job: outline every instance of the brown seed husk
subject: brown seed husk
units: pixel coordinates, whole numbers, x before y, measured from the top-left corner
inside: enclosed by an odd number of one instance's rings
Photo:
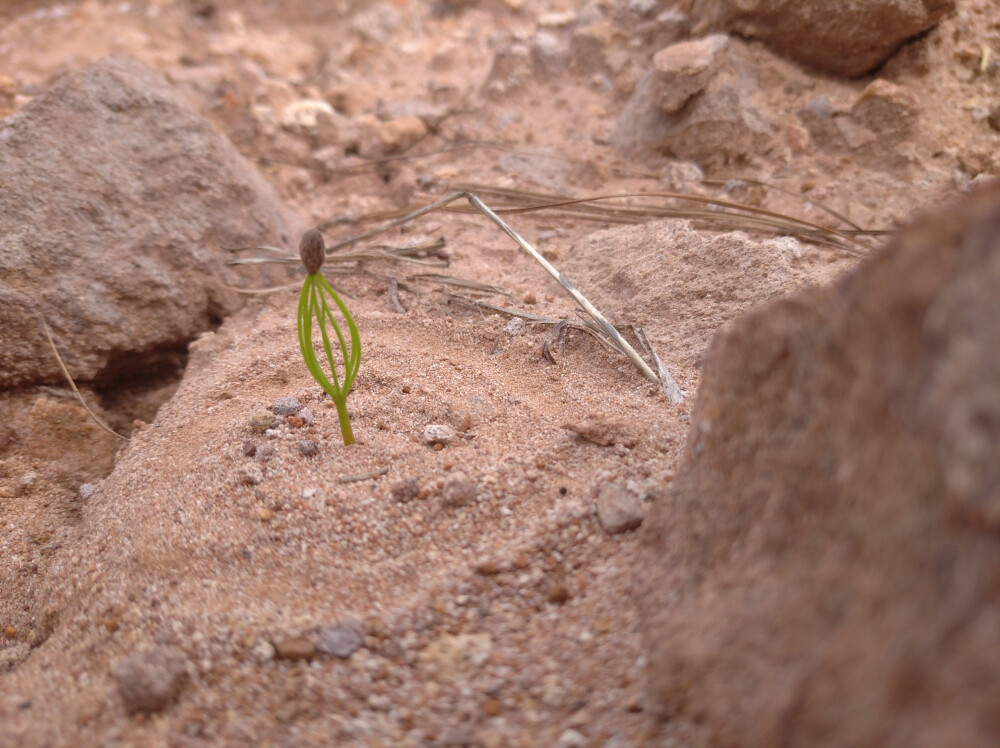
[[[300,258],[308,274],[319,272],[325,260],[325,243],[322,234],[316,229],[309,229],[302,237],[300,244]]]

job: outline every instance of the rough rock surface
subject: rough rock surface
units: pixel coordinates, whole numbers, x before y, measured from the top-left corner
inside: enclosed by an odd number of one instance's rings
[[[16,114],[0,120],[0,168],[5,186],[0,192],[0,212],[4,225],[0,243],[0,388],[61,379],[58,369],[41,329],[37,312],[44,311],[71,374],[82,380],[128,376],[132,353],[142,354],[148,366],[156,350],[182,348],[200,332],[214,327],[242,301],[225,286],[246,286],[252,276],[227,268],[225,246],[288,242],[300,229],[298,220],[282,204],[274,191],[210,123],[183,103],[159,74],[131,58],[115,55],[67,76]]]
[[[861,75],[881,64],[906,40],[934,26],[943,15],[954,9],[954,0],[865,0],[847,3],[832,3],[820,0],[695,0],[690,12],[700,27],[730,31],[763,41],[778,52],[798,61],[830,73],[851,76]]]
[[[1000,420],[1000,190],[993,190],[913,226],[877,257],[832,287],[813,290],[752,313],[721,333],[710,350],[681,470],[669,491],[658,499],[646,523],[639,599],[647,637],[651,694],[665,713],[705,720],[717,745],[994,746],[1000,736],[1000,587],[1000,464],[996,459]]]

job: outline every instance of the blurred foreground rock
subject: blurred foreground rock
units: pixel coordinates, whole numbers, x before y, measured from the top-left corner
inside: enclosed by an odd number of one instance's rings
[[[282,205],[274,190],[209,122],[183,104],[159,74],[128,57],[114,56],[68,75],[16,114],[0,121],[0,172],[3,176],[0,204],[3,231],[0,235],[0,388],[62,380],[42,331],[37,312],[44,311],[70,372],[79,380],[105,379],[105,386],[120,377],[135,376],[144,359],[155,359],[158,351],[183,349],[198,333],[213,328],[242,302],[227,286],[261,285],[261,275],[227,267],[224,246],[288,243],[299,231],[298,219]]]
[[[648,515],[637,581],[648,650],[650,696],[665,715],[689,717],[705,725],[712,745],[786,746],[994,746],[1000,742],[1000,435],[1000,192],[993,189],[903,232],[888,249],[832,287],[812,290],[745,316],[717,337],[708,355],[681,472]]]
[[[782,55],[829,73],[851,76],[861,76],[886,61],[906,40],[932,28],[942,16],[954,9],[954,0],[859,0],[849,3],[833,3],[821,0],[695,0],[690,11],[698,29],[710,29],[732,32],[762,41]]]

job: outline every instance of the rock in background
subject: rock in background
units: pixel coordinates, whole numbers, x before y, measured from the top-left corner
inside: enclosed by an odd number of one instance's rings
[[[864,0],[847,3],[834,3],[818,0],[695,0],[691,8],[691,14],[696,23],[695,31],[709,29],[722,30],[761,40],[780,54],[828,73],[850,76],[863,75],[884,62],[905,41],[933,27],[942,16],[954,9],[954,0]]]
[[[617,121],[611,140],[624,152],[631,153],[647,148],[654,148],[672,156],[712,166],[745,161],[752,155],[766,152],[771,145],[774,130],[764,109],[757,101],[759,87],[746,42],[718,34],[701,39],[681,42],[664,48],[654,56],[651,69],[640,81]]]
[[[643,529],[645,550],[637,580],[648,650],[651,697],[665,714],[701,721],[716,746],[996,745],[1000,737],[1000,466],[1000,295],[1000,190],[993,189],[913,227],[870,262],[832,287],[810,291],[743,317],[717,338],[708,355],[682,469],[669,490],[655,503]]]
[[[3,231],[0,237],[0,388],[62,379],[39,324],[38,311],[45,313],[70,372],[81,381],[124,376],[160,351],[182,349],[196,335],[217,325],[242,302],[227,286],[261,285],[263,277],[227,268],[225,247],[267,243],[290,246],[301,227],[297,218],[281,204],[275,192],[210,123],[183,104],[159,74],[131,58],[116,55],[70,74],[18,113],[0,121],[0,172],[3,176],[0,204]]]

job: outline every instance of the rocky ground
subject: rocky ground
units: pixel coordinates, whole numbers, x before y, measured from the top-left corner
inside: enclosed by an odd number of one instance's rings
[[[132,3],[11,3],[0,9],[0,222],[0,408],[5,424],[0,440],[0,745],[275,744],[555,746],[721,745],[918,744],[913,735],[995,739],[1000,723],[988,704],[953,710],[995,683],[988,657],[976,679],[949,676],[946,699],[913,684],[948,668],[927,654],[919,678],[891,657],[886,712],[834,709],[852,659],[837,650],[819,656],[787,629],[773,637],[802,668],[775,668],[765,645],[776,562],[720,552],[752,527],[756,509],[735,495],[759,475],[726,485],[733,501],[711,501],[720,485],[692,471],[703,442],[719,448],[765,438],[711,409],[754,407],[781,414],[786,405],[719,395],[741,378],[740,364],[715,364],[724,374],[690,422],[711,340],[722,329],[750,338],[774,322],[733,322],[757,305],[851,273],[900,225],[1000,174],[1000,9],[985,0],[915,3],[909,14],[872,0],[861,17],[784,17],[740,15],[729,2],[499,0],[325,3],[151,0]],[[342,446],[335,412],[297,354],[294,289],[258,297],[233,290],[299,284],[298,272],[229,266],[225,247],[265,243],[292,254],[305,227],[322,224],[329,244],[371,226],[370,219],[468,187],[500,203],[510,191],[570,196],[672,192],[739,203],[839,230],[832,242],[741,219],[727,226],[718,209],[663,197],[626,204],[708,212],[694,219],[546,210],[507,218],[615,322],[641,325],[686,398],[675,404],[622,357],[575,330],[549,364],[541,353],[549,328],[470,309],[418,274],[444,272],[504,289],[489,302],[536,315],[573,318],[574,303],[512,242],[477,213],[436,212],[379,239],[394,247],[446,241],[422,256],[448,268],[376,263],[330,275],[359,322],[364,361],[349,402],[358,444]],[[989,598],[995,520],[988,497],[970,522],[988,533],[943,544],[928,568],[975,545],[978,556],[953,564],[973,582],[954,604],[988,650],[993,609],[968,602]],[[127,444],[97,428],[67,390],[36,314],[40,310],[90,406],[130,439]],[[822,556],[823,577],[789,581],[875,591],[847,553]],[[960,624],[935,618],[911,647],[927,653]],[[732,446],[731,463],[711,457],[715,475],[739,474],[755,455]],[[806,447],[799,463],[762,452],[768,476],[812,464]],[[964,496],[994,473],[969,471],[943,482]],[[751,532],[769,550],[796,524]],[[870,594],[911,627],[919,605],[895,607]],[[872,712],[904,729],[866,732]],[[987,388],[970,412],[993,418]],[[893,566],[893,589],[919,588]],[[816,558],[790,553],[783,562],[806,569]],[[817,325],[842,307],[817,305]],[[763,591],[733,602],[732,588]],[[945,715],[929,727],[912,714]],[[953,732],[954,714],[976,726]],[[868,653],[847,636],[844,651]]]

